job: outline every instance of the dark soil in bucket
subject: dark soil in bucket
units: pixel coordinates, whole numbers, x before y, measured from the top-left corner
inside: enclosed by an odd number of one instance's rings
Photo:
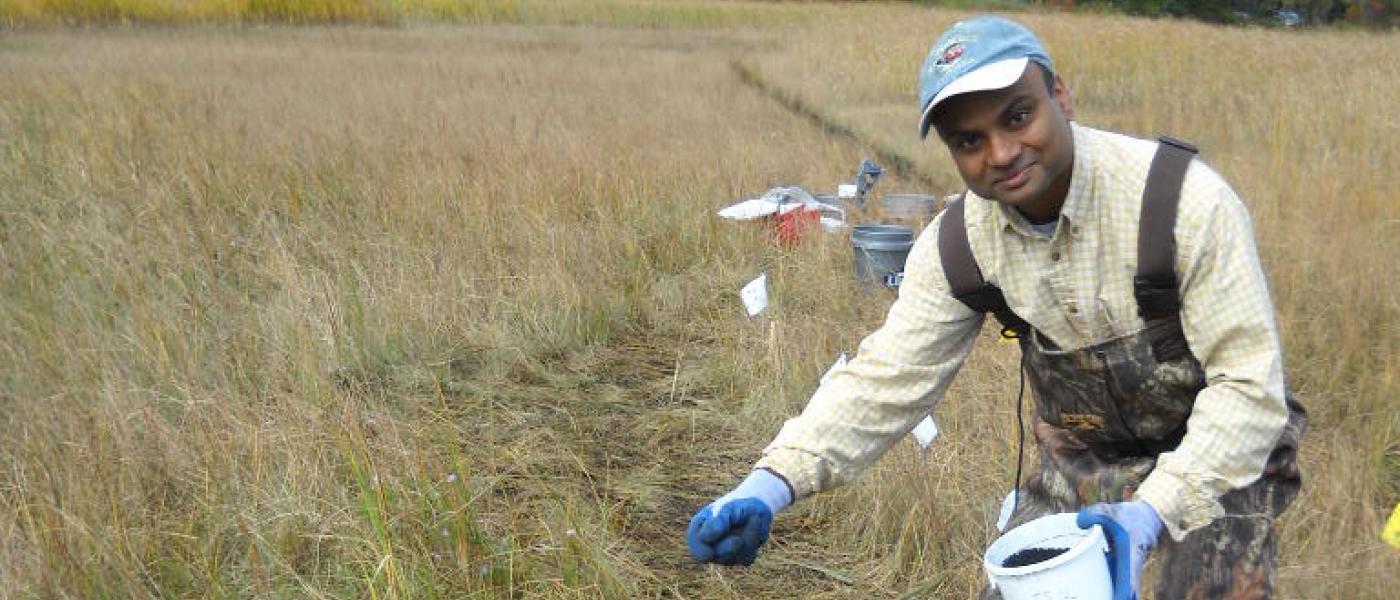
[[[1033,547],[1021,550],[1015,553],[1003,561],[1002,566],[1006,568],[1012,568],[1025,566],[1043,562],[1066,552],[1068,548],[1039,548]]]

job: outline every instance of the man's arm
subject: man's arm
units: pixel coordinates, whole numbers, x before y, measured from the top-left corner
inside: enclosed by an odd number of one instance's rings
[[[1188,430],[1178,448],[1159,457],[1156,468],[1137,492],[1136,498],[1149,502],[1158,512],[1174,539],[1181,540],[1188,531],[1206,525],[1224,513],[1217,499],[1225,493],[1249,485],[1258,478],[1287,421],[1281,348],[1273,309],[1246,208],[1225,182],[1201,163],[1194,164],[1184,192],[1176,235],[1178,243],[1177,268],[1182,294],[1182,322],[1187,341],[1205,371],[1207,386],[1198,394],[1187,424]]]
[[[851,481],[915,425],[941,397],[971,350],[984,318],[950,296],[938,253],[937,234],[941,216],[917,240],[906,265],[906,273],[897,299],[882,326],[863,341],[855,358],[828,378],[815,393],[801,415],[787,421],[756,466],[776,472],[791,488],[793,500]]]

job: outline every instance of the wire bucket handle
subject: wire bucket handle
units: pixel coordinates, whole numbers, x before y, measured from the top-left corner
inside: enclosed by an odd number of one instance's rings
[[[867,264],[872,266],[879,265],[880,269],[872,269],[880,273],[880,283],[887,288],[897,290],[902,283],[905,272],[902,270],[896,271],[885,268],[881,261],[877,261],[871,254],[869,249],[863,246],[856,246],[865,256]]]

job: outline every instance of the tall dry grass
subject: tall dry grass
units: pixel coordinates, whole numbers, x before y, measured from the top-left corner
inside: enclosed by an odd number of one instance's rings
[[[850,282],[848,245],[832,235],[784,251],[760,229],[717,221],[713,208],[781,183],[831,189],[871,148],[829,136],[743,84],[730,66],[736,60],[880,145],[909,155],[949,192],[957,185],[936,147],[913,145],[908,80],[926,43],[953,14],[888,6],[822,7],[740,28],[641,30],[579,26],[126,30],[12,33],[0,45],[0,263],[0,597],[444,597],[968,597],[982,581],[976,559],[990,535],[991,511],[1014,469],[1015,348],[986,340],[937,414],[945,434],[928,454],[902,444],[863,482],[780,516],[772,546],[752,570],[697,567],[686,559],[680,535],[691,511],[738,479],[784,417],[800,409],[823,367],[880,321],[888,296],[861,296]],[[1397,499],[1396,255],[1400,206],[1375,172],[1396,163],[1395,66],[1358,57],[1395,55],[1395,37],[1257,32],[1107,18],[1031,16],[1074,87],[1082,120],[1140,133],[1166,130],[1194,140],[1251,202],[1287,338],[1290,376],[1315,417],[1303,456],[1310,484],[1285,521],[1283,597],[1384,599],[1397,583],[1397,556],[1377,543],[1380,513]],[[774,302],[765,327],[743,318],[734,290],[761,270],[772,276]],[[891,179],[887,192],[915,186]]]
[[[606,24],[633,27],[746,27],[757,23],[777,21],[799,22],[805,20],[807,11],[798,5],[770,3],[742,3],[737,0],[0,0],[0,27],[46,27],[59,25],[206,24],[362,24],[397,25],[431,22],[488,23]]]

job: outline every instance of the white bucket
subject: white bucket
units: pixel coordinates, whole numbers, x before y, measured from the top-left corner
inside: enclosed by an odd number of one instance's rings
[[[1096,525],[1086,530],[1077,526],[1075,513],[1060,513],[1039,518],[1014,528],[993,542],[984,555],[984,567],[993,586],[999,589],[1003,600],[1113,600],[1113,587],[1105,554],[1109,548],[1101,528]],[[1006,560],[1018,552],[1031,548],[1064,549],[1063,553],[1043,561],[1019,567],[1004,567]]]

